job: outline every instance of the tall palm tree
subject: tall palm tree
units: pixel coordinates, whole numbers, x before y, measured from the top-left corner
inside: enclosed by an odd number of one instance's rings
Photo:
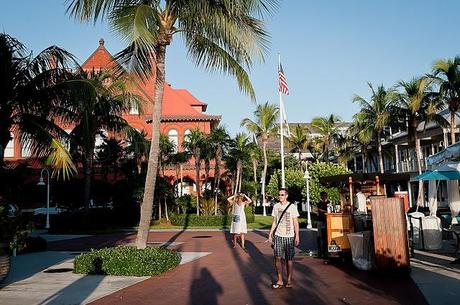
[[[156,76],[154,105],[152,121],[152,140],[140,220],[136,244],[138,248],[146,248],[151,219],[158,155],[160,119],[165,78],[165,63],[166,51],[176,33],[183,38],[190,57],[197,65],[207,70],[218,70],[234,76],[241,90],[255,100],[255,93],[249,79],[246,69],[252,66],[254,59],[262,59],[268,48],[268,37],[263,20],[267,14],[271,14],[278,7],[278,0],[247,0],[225,1],[168,0],[164,1],[154,0],[68,0],[68,13],[83,21],[95,21],[107,17],[112,27],[130,44],[116,56],[121,62],[129,65],[130,70],[143,77],[152,73],[152,65],[156,66],[154,72]]]
[[[311,125],[319,135],[319,137],[315,138],[316,148],[322,150],[322,156],[324,161],[329,162],[330,152],[334,145],[334,140],[339,132],[337,124],[341,121],[339,117],[333,114],[328,117],[317,117],[313,118]]]
[[[460,56],[457,56],[453,59],[444,59],[436,61],[433,65],[433,74],[431,77],[439,86],[439,95],[440,97],[446,105],[450,112],[450,126],[451,140],[452,144],[456,142],[455,135],[455,117],[458,113],[460,105]]]
[[[396,95],[394,89],[387,89],[382,85],[378,86],[376,91],[371,83],[367,83],[372,93],[369,101],[360,96],[356,95],[353,98],[353,102],[359,104],[361,108],[358,115],[360,120],[367,130],[371,130],[373,135],[375,135],[377,140],[378,153],[379,157],[379,167],[380,173],[384,174],[384,168],[382,148],[382,137],[384,132],[384,128],[389,125]]]
[[[267,102],[264,104],[259,104],[254,112],[255,121],[248,118],[243,119],[241,126],[245,126],[247,130],[254,134],[257,137],[261,139],[264,159],[264,165],[262,175],[262,191],[263,215],[266,216],[266,197],[265,190],[267,170],[268,165],[267,154],[267,147],[268,139],[276,135],[278,130],[277,119],[278,121],[279,109],[274,105],[270,104]]]
[[[422,169],[421,158],[422,160],[421,146],[419,134],[417,129],[421,123],[425,124],[431,121],[436,122],[442,126],[447,126],[447,121],[438,113],[442,108],[442,103],[439,102],[432,93],[431,86],[432,81],[426,77],[421,77],[419,78],[414,78],[408,82],[402,81],[398,82],[398,87],[401,88],[402,92],[398,94],[398,102],[396,110],[403,124],[407,122],[409,139],[413,138],[415,143],[415,148],[417,163],[418,173],[422,174]],[[417,202],[418,205],[422,205],[424,198],[423,181],[419,181],[419,188]]]
[[[297,152],[300,166],[300,170],[303,171],[302,162],[302,151],[310,144],[310,140],[308,136],[305,131],[305,128],[301,125],[296,125],[293,131],[290,136],[290,137],[287,138],[287,143],[291,150],[291,152]]]
[[[203,137],[201,144],[201,154],[200,158],[204,161],[205,177],[203,185],[203,187],[206,196],[206,191],[208,188],[209,178],[209,174],[211,169],[210,165],[211,161],[215,155],[216,146],[214,145],[213,145],[211,136],[208,134],[204,134]]]
[[[190,133],[186,135],[183,145],[185,149],[193,155],[195,163],[196,182],[196,189],[197,211],[197,215],[199,215],[200,208],[199,201],[201,191],[200,184],[200,179],[201,157],[201,151],[205,135],[202,131],[197,128],[192,129]]]
[[[175,166],[176,176],[176,185],[178,180],[179,182],[180,180],[180,189],[179,187],[180,192],[176,195],[181,196],[182,196],[182,176],[179,180],[180,174],[180,168],[182,164],[187,163],[190,158],[190,154],[186,151],[181,151],[183,152],[177,152],[171,155],[170,159],[170,163]]]
[[[353,120],[352,124],[348,130],[347,129],[348,136],[351,140],[351,146],[355,148],[356,153],[361,153],[363,161],[363,172],[366,173],[367,171],[367,163],[369,152],[368,148],[374,139],[373,134],[373,129],[369,127],[363,117],[363,113],[359,112],[353,116]]]
[[[215,210],[214,212],[217,216],[218,204],[218,193],[220,189],[220,185],[221,175],[220,170],[222,159],[227,148],[230,140],[230,136],[228,134],[227,130],[222,126],[216,126],[211,132],[210,136],[211,142],[214,147],[213,151],[214,153],[215,166],[214,167],[214,181],[213,186],[214,200]]]
[[[56,46],[50,46],[33,58],[29,52],[22,43],[7,34],[0,33],[0,81],[1,85],[0,94],[0,166],[3,162],[5,148],[11,139],[10,132],[18,133],[21,146],[26,147],[30,150],[33,156],[44,157],[52,154],[50,160],[54,162],[50,164],[53,169],[60,169],[62,174],[65,178],[76,172],[76,168],[65,146],[62,142],[65,132],[55,123],[55,111],[61,107],[61,102],[67,98],[66,90],[59,84],[72,76],[68,71],[69,66],[77,65],[74,58],[70,53]]]
[[[128,122],[122,118],[122,114],[128,112],[134,105],[142,110],[140,97],[130,93],[127,89],[127,85],[128,79],[123,75],[116,75],[110,71],[88,72],[81,70],[76,73],[74,78],[63,83],[69,91],[68,99],[64,107],[59,108],[58,116],[63,123],[74,126],[69,136],[71,143],[81,157],[84,177],[84,203],[87,207],[90,199],[91,187],[91,180],[92,174],[96,140],[97,136],[103,136],[105,132],[122,133],[126,133],[129,128]]]

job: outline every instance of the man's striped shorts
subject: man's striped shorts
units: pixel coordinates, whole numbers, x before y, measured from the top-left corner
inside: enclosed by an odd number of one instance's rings
[[[273,239],[274,243],[274,255],[277,257],[285,258],[287,260],[293,260],[295,252],[294,245],[294,237],[282,237],[278,236],[275,234]]]

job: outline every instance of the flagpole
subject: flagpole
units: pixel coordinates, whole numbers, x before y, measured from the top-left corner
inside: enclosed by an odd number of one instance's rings
[[[282,188],[285,188],[285,177],[284,158],[284,134],[283,130],[284,118],[284,112],[282,100],[282,93],[280,89],[279,91],[279,108],[280,126],[281,146],[281,184]],[[280,57],[280,53],[278,53],[279,57],[279,64],[278,69],[280,69],[281,62]]]

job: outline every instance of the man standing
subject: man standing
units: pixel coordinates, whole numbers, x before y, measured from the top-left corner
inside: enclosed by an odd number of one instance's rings
[[[365,195],[362,193],[362,189],[360,184],[356,184],[355,187],[355,197],[356,195],[355,207],[354,207],[357,213],[362,214],[367,214],[366,199],[367,199]]]
[[[327,240],[326,223],[326,219],[327,207],[330,202],[327,194],[324,190],[320,194],[320,200],[317,207],[318,211],[317,231],[318,253],[318,257],[325,257],[327,249],[326,248]]]
[[[273,221],[269,235],[268,240],[273,244],[275,260],[275,267],[277,275],[277,282],[271,286],[275,289],[280,288],[284,286],[281,259],[284,258],[286,263],[287,279],[286,288],[292,288],[293,260],[295,252],[294,247],[299,245],[299,225],[298,221],[299,213],[296,205],[288,202],[288,190],[282,187],[279,191],[279,203],[274,205],[272,214],[273,218]]]

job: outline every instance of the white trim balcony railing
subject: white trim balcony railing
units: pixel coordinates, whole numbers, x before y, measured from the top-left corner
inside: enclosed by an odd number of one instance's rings
[[[400,162],[396,164],[397,168],[397,172],[401,173],[414,172],[418,172],[417,161],[413,159],[409,159]],[[421,170],[424,171],[426,170],[426,159],[421,159]]]

